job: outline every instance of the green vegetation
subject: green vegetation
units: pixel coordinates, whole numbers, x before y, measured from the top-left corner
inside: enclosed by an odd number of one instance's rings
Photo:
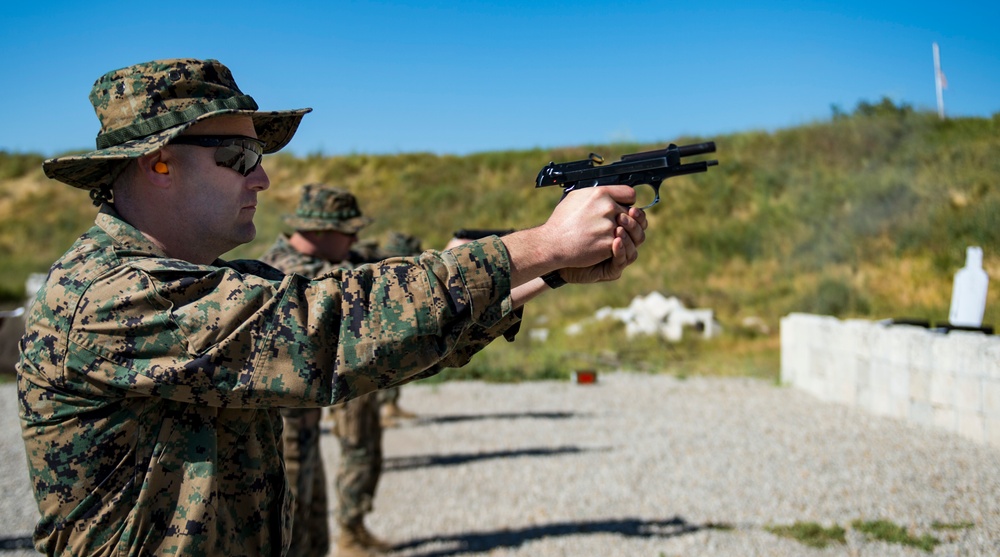
[[[941,541],[927,533],[917,537],[901,526],[887,520],[864,521],[859,519],[850,523],[853,529],[866,535],[869,539],[915,547],[927,552],[932,552]],[[833,543],[846,544],[846,532],[844,528],[836,524],[827,528],[813,522],[797,522],[792,525],[764,527],[769,532],[779,536],[791,538],[811,547],[824,548]],[[937,530],[955,530],[972,528],[974,524],[967,522],[951,524],[935,522],[932,527]]]
[[[954,523],[944,523],[936,521],[932,523],[932,527],[936,530],[963,530],[970,529],[974,527],[974,523],[967,521],[960,522]]]
[[[706,173],[672,179],[664,184],[661,203],[648,211],[650,227],[639,262],[617,283],[585,287],[569,286],[531,303],[515,343],[495,342],[466,368],[446,372],[446,377],[504,380],[565,377],[581,366],[600,370],[625,369],[690,376],[705,373],[778,377],[779,319],[793,311],[872,319],[899,317],[946,321],[954,272],[963,265],[967,245],[983,246],[986,271],[1000,277],[1000,157],[1000,117],[947,119],[885,101],[860,104],[850,113],[834,107],[832,119],[770,133],[756,131],[723,136],[663,138],[679,144],[715,140],[720,164]],[[257,257],[282,229],[281,215],[293,210],[301,184],[322,181],[348,188],[358,196],[365,212],[377,218],[369,238],[397,229],[420,236],[426,247],[442,247],[457,228],[518,228],[542,223],[560,196],[558,188],[534,189],[535,174],[550,161],[580,160],[593,150],[612,162],[625,153],[658,148],[663,144],[613,144],[448,156],[428,154],[317,156],[272,155],[264,161],[273,187],[259,198],[257,240],[226,255],[230,258]],[[95,210],[84,192],[44,178],[35,155],[0,154],[0,302],[20,300],[28,273],[42,272],[92,223]],[[675,345],[656,339],[627,339],[622,325],[590,318],[599,307],[626,307],[633,297],[654,291],[680,297],[690,307],[711,308],[726,332],[722,339],[707,341],[693,337]],[[998,288],[990,288],[985,323],[1000,323]],[[548,342],[531,341],[531,329],[548,328]],[[565,330],[576,323],[582,332],[572,336]]]
[[[865,521],[858,520],[851,523],[853,528],[864,533],[873,539],[915,547],[931,553],[940,542],[937,538],[927,534],[917,537],[913,536],[903,527],[885,520]]]
[[[5,180],[20,178],[39,168],[43,160],[42,156],[34,155],[25,155],[9,154],[0,150],[0,179]]]
[[[819,548],[826,548],[830,543],[845,544],[845,529],[836,525],[826,528],[814,522],[797,522],[789,526],[771,526],[764,528],[773,534],[794,539],[807,546]]]

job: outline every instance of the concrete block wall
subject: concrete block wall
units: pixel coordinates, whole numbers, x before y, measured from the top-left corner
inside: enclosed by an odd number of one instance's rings
[[[974,441],[1000,448],[1000,336],[971,332],[953,331],[947,334],[913,326],[884,324],[860,320],[841,320],[832,317],[804,314],[790,314],[781,320],[781,378],[783,383],[802,389],[824,400],[860,407],[875,414],[902,419],[921,425],[948,430]]]

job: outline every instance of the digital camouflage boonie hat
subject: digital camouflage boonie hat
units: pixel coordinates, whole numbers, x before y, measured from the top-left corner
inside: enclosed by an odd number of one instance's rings
[[[372,219],[362,215],[354,195],[344,190],[320,184],[309,184],[304,187],[295,213],[284,217],[285,224],[298,231],[320,231],[331,230],[354,235],[365,226],[371,223]]]
[[[95,82],[89,97],[101,124],[101,129],[96,138],[96,150],[85,154],[53,158],[45,161],[42,166],[47,176],[76,187],[90,190],[110,185],[128,161],[156,150],[197,122],[223,114],[246,114],[252,117],[258,137],[265,143],[264,153],[273,153],[285,146],[292,138],[302,118],[311,108],[283,111],[258,112],[258,106],[252,97],[241,92],[228,68],[216,60],[168,59],[141,63],[107,73]]]

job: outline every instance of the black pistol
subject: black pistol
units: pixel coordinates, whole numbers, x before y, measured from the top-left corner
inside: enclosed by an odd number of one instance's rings
[[[679,146],[672,144],[663,149],[624,155],[620,161],[604,166],[604,158],[592,152],[587,159],[559,164],[551,162],[539,172],[536,182],[536,187],[559,185],[563,188],[563,198],[573,190],[604,185],[628,185],[634,187],[646,184],[652,188],[654,195],[652,201],[642,207],[643,209],[651,207],[659,202],[659,188],[663,181],[671,177],[688,174],[706,172],[708,167],[718,165],[718,160],[706,160],[694,162],[682,163],[681,158],[715,152],[717,147],[714,142],[706,142],[691,145]]]

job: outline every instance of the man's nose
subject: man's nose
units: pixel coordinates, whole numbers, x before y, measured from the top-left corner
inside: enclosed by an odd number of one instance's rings
[[[262,191],[268,189],[270,184],[268,176],[261,163],[247,178],[249,187],[256,191]]]

